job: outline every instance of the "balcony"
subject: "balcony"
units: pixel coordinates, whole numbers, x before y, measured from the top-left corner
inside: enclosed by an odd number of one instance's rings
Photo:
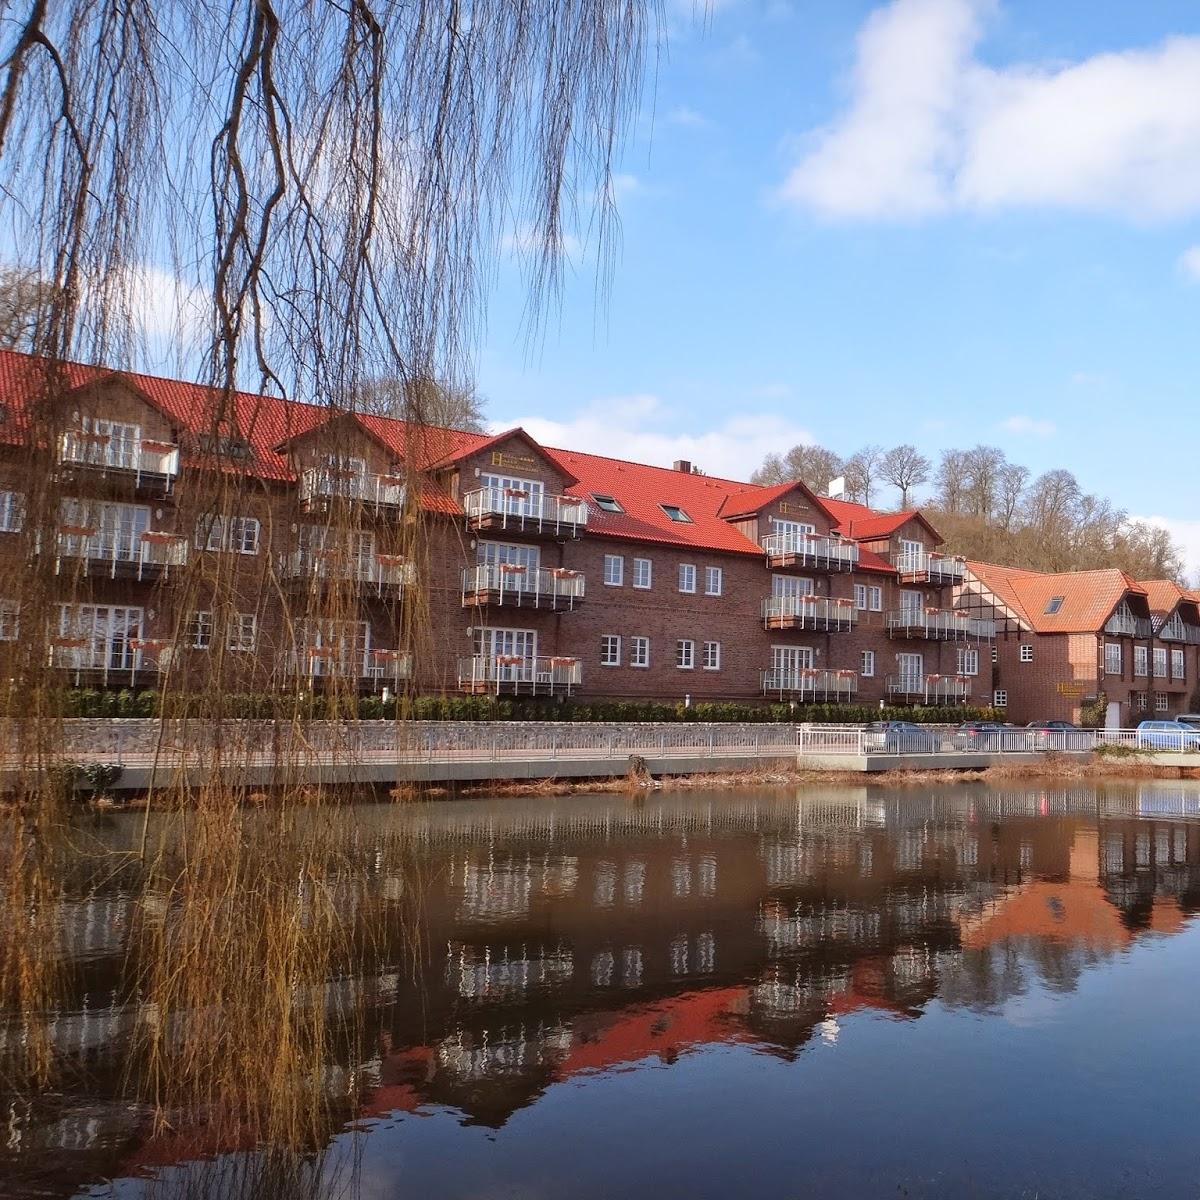
[[[586,528],[588,507],[585,501],[566,496],[532,492],[514,488],[487,487],[464,494],[462,501],[469,528],[481,532],[501,532],[560,538],[577,538]]]
[[[905,674],[886,678],[886,692],[889,698],[901,701],[926,704],[965,704],[970,694],[970,683],[966,677],[947,675]]]
[[[90,682],[126,684],[132,686],[149,682],[169,669],[174,649],[173,644],[164,639],[138,638],[111,640],[89,636],[63,636],[52,637],[50,649],[50,664],[52,668],[68,672],[73,676],[77,686],[85,677]]]
[[[187,565],[189,546],[186,535],[158,531],[124,532],[81,526],[60,526],[56,538],[56,574],[78,568],[85,575],[153,582]]]
[[[954,585],[962,582],[965,575],[965,559],[960,556],[949,556],[933,552],[903,552],[895,558],[894,565],[904,583],[928,583],[936,585]]]
[[[967,614],[934,608],[907,608],[887,613],[887,627],[889,637],[962,642],[993,640],[996,633],[994,620],[973,617]]]
[[[492,605],[541,609],[557,612],[573,610],[584,598],[584,577],[580,572],[557,568],[536,568],[513,564],[480,564],[462,571],[462,602],[464,607]]]
[[[131,479],[136,486],[168,489],[179,473],[179,448],[177,444],[143,439],[119,438],[106,433],[74,430],[63,433],[60,440],[58,457],[60,464],[105,476]]]
[[[458,685],[460,690],[474,694],[493,694],[568,695],[581,684],[581,665],[578,659],[570,657],[547,656],[525,657],[513,655],[476,655],[458,660]]]
[[[347,648],[335,645],[327,647],[306,647],[288,654],[285,660],[285,669],[290,676],[315,680],[341,680],[362,684],[397,684],[410,678],[412,673],[412,655],[393,649],[373,648],[362,651],[351,651]]]
[[[1194,645],[1200,645],[1200,626],[1191,625],[1175,617],[1160,628],[1156,636],[1162,641]]]
[[[824,571],[853,571],[860,557],[858,544],[834,537],[818,536],[800,533],[779,533],[762,538],[762,547],[767,556],[768,566],[785,568],[804,567]]]
[[[854,628],[857,617],[857,611],[852,601],[847,599],[803,595],[799,596],[773,596],[765,598],[762,605],[764,626],[767,630],[806,630],[826,632],[849,632]]]
[[[374,591],[376,595],[394,597],[416,582],[415,565],[403,556],[373,552],[356,553],[336,548],[298,548],[280,559],[280,574],[283,580],[292,587],[306,590],[310,587],[360,586],[364,590]]]
[[[306,511],[325,507],[332,501],[349,501],[380,510],[398,511],[403,507],[406,495],[406,482],[401,476],[371,473],[350,468],[321,467],[305,469],[301,474],[299,484],[299,500]]]
[[[763,695],[804,702],[829,701],[848,702],[856,695],[858,687],[858,673],[848,670],[829,670],[809,668],[766,670],[761,675]]]
[[[1126,636],[1142,638],[1148,638],[1152,636],[1152,622],[1147,618],[1139,617],[1127,612],[1117,612],[1112,615],[1104,627],[1104,633],[1116,636]]]

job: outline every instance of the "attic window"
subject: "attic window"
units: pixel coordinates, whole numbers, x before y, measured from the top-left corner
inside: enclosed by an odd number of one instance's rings
[[[661,510],[673,521],[681,523],[692,523],[692,519],[683,508],[677,505],[665,504],[660,504]]]
[[[1045,614],[1055,614],[1060,610],[1065,600],[1065,596],[1053,596],[1047,603],[1044,610]]]
[[[621,505],[613,496],[595,493],[592,493],[592,499],[598,508],[605,512],[612,513],[623,513],[624,509]]]
[[[235,459],[247,459],[251,457],[251,450],[249,442],[244,438],[236,435],[201,433],[198,438],[198,443],[202,453]]]

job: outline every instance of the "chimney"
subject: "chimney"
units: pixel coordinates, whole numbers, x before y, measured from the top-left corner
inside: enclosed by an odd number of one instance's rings
[[[673,464],[673,469],[677,472],[692,474],[693,472],[693,464],[688,460],[678,459]]]

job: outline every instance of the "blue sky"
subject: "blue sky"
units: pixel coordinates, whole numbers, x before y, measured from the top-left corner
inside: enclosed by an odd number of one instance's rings
[[[670,6],[668,44],[619,168],[620,252],[610,295],[598,304],[588,239],[569,244],[563,301],[534,352],[522,334],[524,303],[519,263],[512,257],[499,270],[476,376],[497,427],[520,423],[552,443],[661,463],[687,456],[712,473],[747,474],[766,451],[813,439],[847,454],[863,442],[914,442],[934,457],[941,447],[993,443],[1036,472],[1061,466],[1135,515],[1163,518],[1200,566],[1196,398],[1200,345],[1200,12],[1193,2],[965,0],[725,0],[696,22],[689,0]]]

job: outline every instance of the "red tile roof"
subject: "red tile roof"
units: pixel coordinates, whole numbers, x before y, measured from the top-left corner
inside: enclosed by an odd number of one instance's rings
[[[906,510],[895,512],[880,512],[857,502],[820,496],[816,496],[817,501],[836,523],[835,529],[844,536],[862,540],[868,540],[886,537],[911,520],[918,520],[934,537],[939,545],[943,540],[937,531],[918,510]]]
[[[1045,573],[973,561],[967,563],[970,573],[1003,603],[1026,625],[1035,632],[1099,632],[1120,601],[1127,597],[1146,600],[1146,593],[1142,586],[1125,573],[1115,568],[1110,568],[1078,572]],[[1062,602],[1055,613],[1048,613],[1046,609],[1051,600],[1061,597]]]

